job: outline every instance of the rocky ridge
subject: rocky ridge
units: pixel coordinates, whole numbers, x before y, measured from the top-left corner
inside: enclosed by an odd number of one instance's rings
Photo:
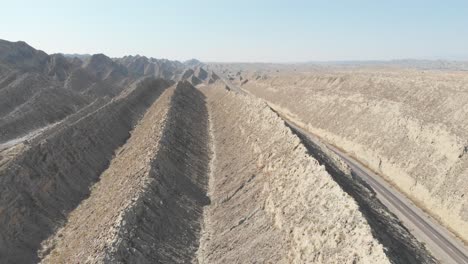
[[[390,243],[383,240],[389,231],[376,232],[381,219],[388,220],[399,233],[406,234],[392,217],[385,218],[385,207],[367,208],[360,199],[368,199],[368,190],[361,186],[364,198],[360,198],[344,187],[330,169],[320,165],[322,156],[313,154],[303,143],[265,103],[253,97],[234,93],[224,81],[206,65],[194,60],[183,63],[136,56],[112,59],[102,54],[76,57],[46,54],[25,44],[0,41],[0,96],[0,119],[0,252],[0,263],[239,263],[252,262],[303,263],[404,263],[416,260],[426,263],[433,263],[421,245],[409,238],[391,237]],[[232,75],[233,81],[248,85],[253,78],[240,71]],[[342,170],[346,179],[354,183],[344,167],[336,166]],[[369,210],[380,215],[375,218],[369,217]],[[259,80],[268,80],[271,76],[263,75]],[[398,248],[404,253],[396,255]]]
[[[422,72],[415,70],[396,70],[374,69],[366,70],[298,73],[294,74],[288,73],[269,74],[268,78],[255,78],[256,74],[252,75],[248,83],[243,88],[265,99],[290,118],[301,124],[314,134],[319,135],[332,144],[338,146],[367,164],[372,169],[380,174],[463,239],[468,240],[468,199],[465,195],[468,191],[467,181],[464,180],[468,174],[467,137],[468,125],[466,121],[468,100],[466,85],[468,78],[465,72]]]

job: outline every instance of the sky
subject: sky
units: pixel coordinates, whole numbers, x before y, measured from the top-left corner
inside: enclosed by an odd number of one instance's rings
[[[103,53],[112,57],[141,54],[150,57],[183,60],[194,58],[207,62],[288,62],[408,59],[437,59],[468,60],[468,1],[397,0],[387,1],[380,0],[304,1],[295,0],[275,1],[256,0],[216,1],[211,0],[179,1],[175,0],[129,1],[88,0],[74,1],[59,0],[29,1],[0,0],[0,39],[15,41],[21,40],[48,53],[75,53],[86,54]]]

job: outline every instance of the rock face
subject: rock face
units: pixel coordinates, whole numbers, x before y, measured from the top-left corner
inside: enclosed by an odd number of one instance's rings
[[[188,80],[191,84],[195,86],[204,83],[194,75],[190,75],[192,76],[188,78]]]
[[[399,240],[391,232],[406,234],[395,218],[369,218],[369,211],[382,217],[386,211],[378,205],[370,208],[362,205],[362,200],[371,199],[365,190],[360,198],[347,189],[316,160],[273,110],[260,100],[249,96],[235,94],[209,67],[194,61],[186,63],[135,56],[112,59],[102,54],[85,56],[81,58],[46,54],[23,43],[0,41],[0,263],[266,263],[381,263],[432,262],[421,245],[410,238]],[[247,80],[240,69],[233,81]],[[254,78],[257,85],[271,77]],[[466,147],[457,159],[465,160]],[[345,178],[355,184],[344,168]],[[324,126],[319,118],[317,125]],[[357,183],[356,188],[366,189]],[[352,111],[358,108],[348,105]]]
[[[179,76],[186,70],[188,66],[180,62],[163,59],[148,58],[143,56],[137,56],[126,56],[122,58],[115,59],[116,62],[122,65],[128,69],[132,74],[139,76],[148,76],[156,78],[161,78],[174,80],[178,80],[178,76]]]
[[[103,54],[97,54],[92,56],[84,63],[83,68],[92,74],[95,78],[99,79],[104,80],[108,78],[119,78],[123,77],[127,75],[127,69],[124,67],[118,64],[108,57]]]
[[[189,67],[195,67],[203,65],[203,63],[196,59],[192,59],[182,62]]]
[[[356,176],[353,171],[343,160],[343,159],[321,142],[311,140],[292,127],[290,127],[293,132],[300,137],[302,143],[306,146],[308,153],[316,159],[321,164],[325,166],[326,170],[345,192],[351,196],[358,204],[360,210],[366,219],[370,226],[374,237],[384,246],[386,254],[392,263],[437,263],[436,259],[429,252],[425,244],[418,241],[400,221],[380,200],[376,198],[375,190],[370,187],[367,182]]]
[[[204,65],[199,65],[193,69],[189,69],[186,71],[184,73],[181,77],[182,80],[186,79],[187,80],[191,83],[196,86],[201,84],[206,85],[212,84],[216,82],[216,81],[220,79],[218,75],[211,70],[209,69],[204,69]]]
[[[364,161],[371,168],[384,176],[406,194],[464,239],[468,240],[468,180],[468,157],[467,152],[468,132],[468,74],[461,72],[422,72],[414,70],[368,70],[333,71],[310,73],[298,73],[272,74],[266,79],[253,77],[243,88],[271,102],[277,110],[286,114],[291,118],[303,124],[307,129]]]
[[[201,67],[198,67],[195,71],[195,76],[199,79],[204,81],[208,79],[209,77],[209,75],[207,71],[200,66]]]
[[[69,216],[67,224],[52,238],[45,245],[43,263],[76,263],[84,261],[91,263],[187,263],[192,259],[198,246],[202,209],[210,201],[206,196],[207,175],[210,154],[208,146],[208,117],[203,95],[188,83],[184,82],[168,90],[155,102],[135,129],[129,141],[120,149],[108,168],[100,177],[100,182],[93,187],[90,197],[86,200]]]
[[[106,168],[116,149],[125,143],[133,127],[144,112],[159,95],[169,84],[165,81],[143,82],[124,98],[112,101],[96,109],[92,107],[76,114],[65,121],[60,125],[28,143],[27,148],[20,154],[0,168],[0,226],[5,227],[0,229],[0,263],[27,263],[34,262],[37,258],[35,250],[39,247],[40,242],[53,232],[55,228],[66,220],[66,215],[83,199],[89,194],[89,187],[98,180],[101,173]]]
[[[52,124],[57,121],[61,120],[90,104],[90,100],[72,91],[56,87],[54,87],[35,94],[26,102],[18,106],[4,117],[0,119],[0,142],[4,142],[15,138],[19,135],[25,135],[45,125]]]
[[[129,140],[118,151],[91,191],[89,198],[85,200],[68,216],[66,224],[44,243],[40,255],[43,263],[75,263],[79,262],[98,263],[234,263],[257,262],[294,263],[330,262],[341,263],[389,263],[382,246],[372,235],[370,228],[354,200],[345,193],[316,161],[308,155],[298,139],[266,105],[256,100],[225,91],[222,85],[204,87],[208,100],[209,112],[204,95],[187,82],[179,82],[176,86],[165,91],[149,109],[133,131]],[[276,131],[266,138],[265,131]]]
[[[49,55],[33,48],[23,42],[11,42],[0,40],[0,145],[12,140],[23,137],[52,125],[88,106],[97,100],[116,97],[125,90],[146,78],[162,78],[168,80],[177,79],[187,67],[183,64],[175,61],[151,59],[139,56],[129,56],[114,60],[102,54],[91,55],[80,59],[76,57],[68,58],[60,54]]]
[[[3,40],[0,40],[0,61],[8,66],[21,69],[21,70],[30,71],[32,70],[37,71],[41,70],[47,63],[49,59],[48,55],[42,51],[36,50],[30,46],[26,43],[21,41],[17,42],[11,42]]]
[[[228,92],[220,86],[216,88],[210,87],[204,88],[208,96],[214,143],[214,157],[212,161],[209,195],[212,203],[206,208],[204,229],[198,256],[199,263],[242,263],[249,262],[272,263],[388,263],[382,247],[373,237],[366,221],[358,209],[357,205],[333,180],[323,167],[307,154],[299,139],[286,128],[282,120],[263,103],[258,100]]]

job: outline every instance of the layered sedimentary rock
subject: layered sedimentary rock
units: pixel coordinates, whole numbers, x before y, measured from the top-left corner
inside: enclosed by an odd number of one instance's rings
[[[169,84],[165,80],[143,82],[139,85],[126,96],[109,102],[95,109],[91,107],[88,111],[79,112],[76,118],[72,117],[67,121],[24,145],[23,150],[17,154],[0,168],[0,233],[0,263],[29,263],[37,260],[36,251],[41,241],[47,237],[57,227],[64,222],[69,212],[89,194],[89,187],[99,179],[99,175],[106,169],[116,149],[125,143],[129,136],[130,132],[146,110]]]
[[[468,88],[468,75],[463,72],[445,72],[406,70],[365,69],[361,70],[311,72],[305,73],[281,73],[269,74],[264,78],[254,78],[259,74],[252,74],[249,82],[243,86],[246,90],[271,102],[272,106],[304,126],[311,132],[338,146],[367,164],[372,169],[378,172],[443,223],[464,239],[468,240],[468,182],[466,178],[468,174]]]
[[[272,263],[389,263],[381,244],[373,237],[369,225],[361,213],[355,201],[345,193],[319,163],[309,155],[300,141],[284,124],[282,120],[263,103],[259,100],[225,91],[220,84],[217,88],[211,86],[204,88],[208,98],[212,126],[214,155],[212,161],[209,194],[211,201],[205,212],[203,236],[197,258],[199,263],[243,263],[247,262]]]
[[[112,59],[102,54],[71,57],[58,54],[48,55],[21,42],[0,41],[0,263],[266,263],[432,263],[432,259],[421,244],[374,198],[371,190],[354,178],[340,159],[318,146],[306,148],[273,110],[259,99],[234,93],[209,66],[193,59],[185,63],[135,56]],[[283,88],[282,79],[269,72],[246,75],[243,69],[237,69],[226,78],[270,100],[274,106],[296,120],[309,122],[310,131],[322,133],[331,141],[359,147],[350,151],[364,152],[366,139],[381,144],[379,165],[382,171],[401,165],[402,154],[396,153],[397,147],[375,137],[383,129],[362,130],[358,125],[379,122],[399,139],[401,135],[391,124],[407,125],[413,119],[390,121],[383,109],[395,109],[410,116],[406,101],[422,95],[405,91],[405,97],[367,88],[355,95],[353,82],[346,87],[345,77],[315,77],[302,83],[295,79],[289,80],[292,87],[317,82],[331,88],[317,90],[312,93],[318,101],[308,111],[321,113],[322,117],[305,121],[307,110],[297,115],[290,114],[309,106],[307,96],[290,96]],[[415,150],[424,150],[435,166],[445,166],[454,159],[451,133],[441,128],[434,137],[423,133],[427,127],[408,132],[406,155]],[[467,170],[463,162],[445,175],[456,181],[456,187],[449,181],[435,182],[435,200],[445,198],[443,190],[459,190],[467,187],[456,174]],[[438,110],[463,124],[456,131],[463,137],[464,96],[460,92],[460,112],[452,113],[436,100]],[[447,144],[446,152],[432,152],[417,145],[430,139],[437,151]],[[435,110],[430,118],[439,117],[440,128],[453,123],[442,120]],[[456,159],[466,161],[466,146]],[[421,161],[417,167],[427,173],[432,172]],[[451,199],[465,207],[464,199]],[[418,157],[413,155],[408,162],[419,162]],[[364,115],[370,123],[361,120],[355,115]],[[344,116],[334,108],[349,111]],[[387,103],[399,100],[403,103],[395,105]],[[427,185],[425,180],[413,188]],[[391,142],[392,138],[386,135],[383,139]],[[384,154],[396,155],[393,160]],[[361,102],[371,104],[362,108]],[[427,105],[416,109],[431,108]]]
[[[135,55],[137,56],[127,56],[120,58],[115,59],[116,62],[122,65],[127,68],[130,73],[139,76],[149,76],[157,78],[162,78],[176,80],[185,71],[187,67],[181,62],[163,59],[148,58],[144,56]]]
[[[203,206],[209,203],[206,191],[210,153],[208,142],[208,116],[203,95],[187,82],[181,82],[177,86],[167,90],[151,107],[137,126],[126,144],[120,148],[109,167],[100,177],[100,181],[93,187],[89,198],[82,203],[71,213],[65,226],[45,243],[42,253],[45,263],[187,263],[193,258],[198,246],[200,226]]]
[[[179,79],[186,66],[180,62],[135,56],[129,56],[117,59],[112,59],[102,54],[89,55],[81,58],[75,57],[66,57],[60,54],[49,55],[22,42],[12,42],[0,40],[0,144],[21,138],[52,125],[77,112],[98,100],[116,97],[125,90],[146,78],[162,78],[168,80]]]

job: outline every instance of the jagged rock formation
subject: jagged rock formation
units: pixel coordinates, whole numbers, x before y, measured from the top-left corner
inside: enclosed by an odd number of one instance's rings
[[[204,69],[201,67],[197,67],[194,74],[195,74],[196,77],[201,80],[207,80],[209,76],[208,77],[208,72]]]
[[[23,41],[19,41],[14,43],[8,41],[0,40],[0,61],[5,65],[12,68],[18,68],[25,71],[32,71],[30,70],[38,71],[42,70],[49,60],[49,56],[42,51],[36,50]]]
[[[178,76],[184,72],[187,67],[183,64],[177,61],[172,61],[164,59],[146,58],[148,57],[138,56],[127,56],[120,58],[114,60],[126,68],[132,73],[138,76],[149,76],[157,78],[161,78],[174,80],[178,80]]]
[[[136,56],[111,59],[102,54],[79,56],[48,55],[25,44],[0,41],[0,263],[238,263],[261,262],[286,263],[402,263],[415,260],[431,263],[431,259],[419,244],[409,236],[401,239],[388,233],[390,229],[406,234],[394,217],[384,218],[386,211],[378,205],[369,209],[361,201],[369,198],[364,187],[355,183],[365,193],[358,197],[348,190],[315,159],[279,117],[264,103],[249,96],[235,94],[211,68],[195,60],[183,63]],[[259,81],[270,80],[271,76],[259,78],[252,77],[239,70],[232,74],[233,81],[249,86],[253,78]],[[375,231],[385,219],[389,225],[382,231]],[[395,253],[398,247],[403,252],[401,257]]]
[[[190,69],[185,70],[181,76],[182,81],[183,80],[186,80],[194,74],[194,70],[190,68]]]
[[[414,70],[399,70],[370,69],[366,70],[316,72],[296,74],[269,74],[268,80],[252,78],[243,88],[271,102],[279,110],[286,114],[292,119],[303,124],[308,130],[324,138],[362,160],[371,168],[384,176],[426,210],[464,239],[468,240],[468,183],[466,179],[468,172],[467,140],[468,122],[468,97],[466,87],[468,76],[462,72],[422,72]]]
[[[47,124],[51,124],[68,116],[74,113],[78,110],[90,104],[90,100],[72,91],[64,89],[58,87],[54,87],[35,94],[26,102],[18,106],[4,117],[0,119],[0,130],[2,131],[0,135],[0,142],[11,140],[19,136],[17,134],[25,134]]]
[[[211,70],[204,69],[203,66],[198,66],[194,68],[196,69],[191,69],[185,72],[183,76],[182,75],[183,80],[185,76],[189,76],[186,78],[187,79],[194,85],[204,84],[206,85],[215,83],[216,81],[220,79],[218,75]]]
[[[53,124],[89,105],[99,99],[107,97],[113,98],[129,87],[146,78],[178,79],[187,66],[175,61],[151,59],[139,56],[129,56],[114,60],[102,54],[91,55],[81,60],[76,57],[68,58],[60,54],[48,55],[31,47],[23,42],[11,42],[0,40],[0,144],[22,137]]]
[[[194,68],[198,66],[202,66],[203,64],[203,63],[196,59],[192,59],[185,61],[184,64],[189,67]]]
[[[205,88],[210,101],[214,154],[209,152],[208,119],[204,96],[187,82],[167,90],[149,109],[126,144],[118,150],[117,154],[92,190],[89,198],[84,201],[70,214],[64,227],[45,242],[41,255],[43,263],[65,263],[85,261],[91,263],[185,263],[191,260],[202,263],[235,263],[248,261],[297,262],[356,262],[384,263],[389,262],[382,247],[372,235],[367,222],[357,209],[357,204],[347,196],[318,163],[308,155],[298,139],[287,129],[279,118],[261,102],[224,91],[221,86]],[[203,206],[209,205],[204,215],[204,228],[199,246]],[[264,137],[264,131],[278,131],[271,137]],[[208,176],[210,178],[209,200],[207,194]],[[225,124],[236,124],[236,131]],[[313,236],[315,243],[307,242]],[[292,201],[286,197],[298,197]],[[236,151],[240,146],[244,152]]]
[[[127,69],[123,66],[118,64],[108,57],[103,54],[95,54],[88,59],[83,65],[83,68],[89,72],[94,77],[98,79],[103,80],[113,78],[121,78],[127,75]]]
[[[203,83],[203,81],[198,78],[194,75],[191,75],[188,79],[188,80],[191,84],[195,86]]]
[[[155,102],[135,129],[129,141],[120,149],[108,168],[100,177],[100,182],[93,187],[90,197],[86,200],[69,216],[67,224],[52,238],[46,244],[42,263],[74,263],[85,261],[92,263],[185,263],[191,260],[197,248],[203,206],[210,202],[206,196],[207,174],[209,161],[207,113],[203,95],[188,83],[184,82],[168,90]]]
[[[318,141],[312,141],[303,135],[292,127],[290,127],[294,133],[298,135],[310,154],[321,164],[324,165],[327,171],[346,193],[348,193],[358,204],[360,209],[370,226],[374,237],[384,246],[386,255],[388,256],[392,263],[437,263],[436,259],[430,254],[425,244],[419,242],[391,211],[376,197],[376,192],[365,181],[360,178],[355,176],[352,170],[336,153],[332,151],[325,145]]]
[[[169,84],[165,81],[143,82],[125,97],[110,102],[93,111],[78,112],[76,117],[72,116],[62,125],[29,142],[25,150],[20,153],[0,169],[0,226],[5,227],[0,229],[0,263],[30,263],[37,259],[36,252],[41,242],[66,220],[67,213],[71,211],[83,199],[89,194],[89,187],[98,180],[101,173],[106,168],[116,149],[125,143],[128,138],[133,127],[146,109]]]
[[[307,155],[305,149],[297,138],[285,126],[282,120],[276,115],[261,101],[225,91],[220,85],[217,89],[211,87],[205,88],[208,94],[214,139],[214,157],[212,164],[210,191],[211,205],[206,208],[204,230],[198,257],[199,263],[241,263],[245,262],[276,263],[387,263],[388,260],[379,242],[372,236],[370,228],[352,198],[343,192],[317,161]]]

